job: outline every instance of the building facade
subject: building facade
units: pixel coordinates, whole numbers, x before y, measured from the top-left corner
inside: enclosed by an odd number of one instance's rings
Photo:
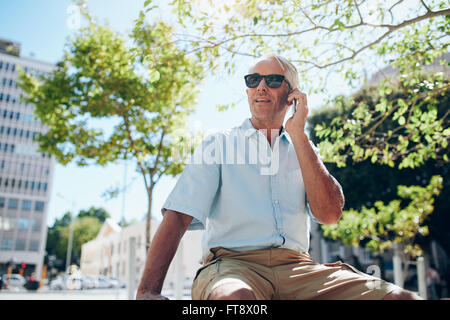
[[[142,276],[146,259],[145,237],[146,221],[138,222],[123,228],[119,227],[112,219],[107,219],[103,225],[96,238],[82,245],[81,252],[80,270],[83,275],[102,275],[119,279],[124,282],[128,283],[130,260],[129,262],[130,238],[135,237],[135,251],[136,281],[135,286],[136,288]],[[194,231],[188,231],[184,234],[175,257],[170,266],[164,282],[163,290],[172,290],[176,281],[177,273],[176,267],[177,255],[180,257],[183,277],[190,284],[194,277],[196,272],[201,265],[201,240],[203,231],[198,230]],[[151,229],[151,236],[155,234],[160,222],[152,220]]]
[[[33,105],[21,102],[20,97],[23,92],[19,87],[17,81],[19,68],[36,76],[44,75],[53,70],[54,65],[26,58],[20,56],[20,45],[10,41],[0,39],[0,274],[5,273],[10,263],[14,265],[13,272],[21,272],[25,275],[29,275],[34,272],[40,278],[45,252],[47,229],[46,223],[55,161],[53,157],[46,153],[38,152],[38,144],[34,140],[40,132],[44,132],[45,128],[33,115]]]

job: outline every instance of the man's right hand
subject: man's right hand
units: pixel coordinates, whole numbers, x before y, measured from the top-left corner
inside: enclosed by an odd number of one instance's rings
[[[136,300],[169,300],[168,298],[160,294],[156,293],[146,292],[142,293],[138,292],[136,296]]]

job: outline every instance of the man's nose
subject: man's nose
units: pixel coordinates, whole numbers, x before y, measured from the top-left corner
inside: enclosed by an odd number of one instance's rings
[[[266,91],[267,89],[267,85],[265,81],[265,78],[262,78],[260,82],[257,87],[257,91]]]

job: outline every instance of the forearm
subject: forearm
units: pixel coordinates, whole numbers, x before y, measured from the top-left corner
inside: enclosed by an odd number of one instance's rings
[[[168,210],[165,214],[162,222],[158,230],[153,239],[147,255],[145,267],[141,281],[138,288],[137,298],[138,296],[148,293],[158,294],[161,292],[164,280],[168,269],[178,247],[180,241],[192,219],[190,216]]]
[[[306,134],[303,132],[291,135],[294,146],[302,173],[306,192],[310,208],[314,215],[321,223],[328,224],[336,223],[340,218],[342,214],[342,209],[344,205],[344,197],[342,191],[339,187],[313,149]]]

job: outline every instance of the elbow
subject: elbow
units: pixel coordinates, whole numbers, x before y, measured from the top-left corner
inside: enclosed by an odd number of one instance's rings
[[[334,224],[336,223],[341,219],[342,215],[342,210],[341,208],[335,212],[332,216],[332,218],[331,223],[328,224]]]
[[[338,211],[330,212],[328,213],[325,218],[320,221],[322,224],[329,225],[334,224],[338,222],[342,216],[342,210],[336,210]]]
[[[345,200],[344,196],[341,192],[337,202],[337,205],[333,208],[330,209],[329,220],[327,224],[334,224],[338,222],[341,218],[343,213],[343,209],[345,204]]]

